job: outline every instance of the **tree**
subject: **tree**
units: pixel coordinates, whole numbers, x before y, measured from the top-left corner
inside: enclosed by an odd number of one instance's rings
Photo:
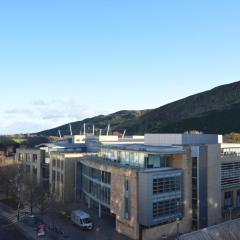
[[[39,197],[41,195],[41,191],[39,191],[40,186],[37,181],[35,176],[29,175],[31,174],[27,174],[22,177],[21,186],[21,193],[22,199],[23,204],[27,204],[30,208],[30,212],[31,214],[33,213],[33,209],[36,205]]]
[[[0,187],[1,191],[5,194],[6,199],[8,199],[10,194],[13,199],[16,195],[16,180],[18,173],[18,166],[17,164],[13,164],[11,165],[1,166],[0,169],[0,179],[1,179],[0,183]]]

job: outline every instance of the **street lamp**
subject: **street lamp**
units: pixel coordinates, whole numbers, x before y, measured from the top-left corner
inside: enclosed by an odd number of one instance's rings
[[[232,212],[233,208],[231,207],[229,207],[229,217],[231,221],[232,219]]]
[[[179,231],[180,219],[178,218],[176,219],[177,225],[177,240],[179,239]]]
[[[179,227],[180,223],[180,218],[178,217],[176,218],[177,228],[177,240],[179,239],[179,233],[180,225]],[[179,209],[180,203],[181,202],[177,201],[177,215],[179,213]]]

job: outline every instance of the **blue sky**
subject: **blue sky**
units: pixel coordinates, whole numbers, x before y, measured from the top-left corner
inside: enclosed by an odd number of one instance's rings
[[[203,0],[199,1],[187,0],[152,1],[134,0],[90,0],[86,1],[76,0],[43,0],[39,1],[21,0],[9,0],[0,2],[0,134],[26,132],[30,132],[53,127],[71,121],[75,121],[101,113],[105,114],[124,109],[139,109],[154,108],[189,95],[209,89],[215,86],[240,80],[240,46],[240,20],[239,15],[240,1]]]

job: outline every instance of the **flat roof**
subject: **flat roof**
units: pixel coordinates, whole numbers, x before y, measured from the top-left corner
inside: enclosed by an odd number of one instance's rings
[[[117,144],[113,145],[105,145],[101,148],[121,150],[133,151],[144,152],[162,154],[170,154],[185,153],[185,152],[181,146],[152,146],[141,144]]]
[[[79,148],[86,147],[86,145],[85,144],[81,144],[80,142],[80,144],[68,143],[42,143],[44,144],[40,144],[35,147],[39,147],[37,148],[42,147],[57,148]]]

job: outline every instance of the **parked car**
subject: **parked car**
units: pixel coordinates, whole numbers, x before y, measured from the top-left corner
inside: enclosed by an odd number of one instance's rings
[[[44,224],[44,222],[42,218],[34,214],[30,215],[27,215],[23,217],[23,222],[31,226],[34,226],[35,227],[40,224]]]
[[[78,226],[83,229],[90,230],[93,228],[93,224],[89,214],[81,210],[75,210],[71,212],[71,219],[72,223]]]

